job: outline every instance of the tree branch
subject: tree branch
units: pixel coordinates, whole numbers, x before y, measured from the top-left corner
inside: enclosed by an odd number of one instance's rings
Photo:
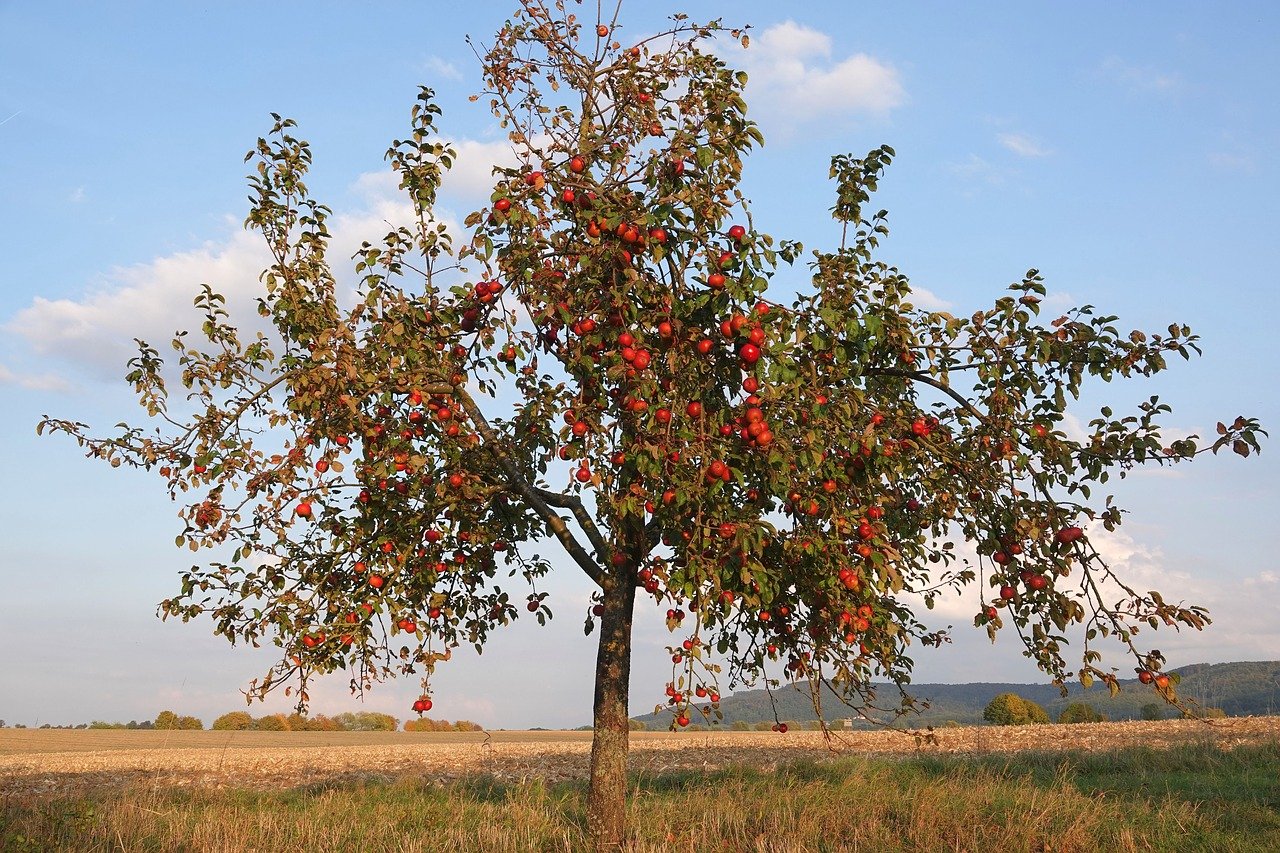
[[[472,397],[460,386],[453,386],[449,392],[457,399],[472,421],[508,478],[511,486],[524,498],[532,509],[543,519],[570,556],[595,583],[603,588],[604,574],[599,564],[590,556],[576,539],[563,519],[555,513],[540,491],[529,483],[507,453],[502,448],[502,443]]]
[[[930,386],[945,393],[958,403],[967,411],[984,424],[989,424],[988,417],[963,396],[945,384],[925,374],[915,371],[909,371],[892,368],[877,368],[864,375],[877,376],[892,376],[910,379]]]
[[[603,558],[609,551],[608,545],[580,498],[534,487],[534,491],[549,505],[569,509],[584,531],[599,556]]]

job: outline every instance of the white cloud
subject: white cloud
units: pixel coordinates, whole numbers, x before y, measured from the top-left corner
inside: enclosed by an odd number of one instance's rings
[[[454,164],[445,177],[442,190],[473,205],[486,205],[498,179],[493,172],[495,167],[518,168],[523,162],[522,155],[527,159],[531,154],[549,145],[551,141],[546,134],[535,134],[530,139],[528,146],[516,147],[507,137],[487,141],[464,139],[450,143],[457,153]]]
[[[520,160],[512,143],[504,138],[494,141],[463,140],[452,143],[457,155],[453,166],[444,178],[443,190],[452,195],[460,196],[475,205],[486,204],[493,190],[496,179],[493,173],[494,166],[513,167],[519,166]]]
[[[1269,591],[1273,591],[1280,588],[1280,572],[1272,570],[1265,570],[1253,577],[1249,577],[1242,581],[1242,586],[1249,588],[1254,588]]]
[[[1171,93],[1181,87],[1181,79],[1177,74],[1160,71],[1151,67],[1133,65],[1115,56],[1110,56],[1099,65],[1099,71],[1104,77],[1120,84],[1134,92]]]
[[[167,342],[177,327],[191,328],[198,319],[191,306],[200,284],[206,282],[227,296],[241,318],[260,289],[257,277],[269,258],[258,235],[239,231],[221,244],[207,243],[197,249],[161,257],[150,262],[111,271],[101,287],[78,298],[48,299],[38,296],[4,326],[8,332],[25,339],[36,356],[74,363],[101,378],[117,379],[122,375],[126,361],[136,352],[132,339],[142,337],[163,353],[168,351]]]
[[[927,311],[944,311],[953,307],[952,303],[940,297],[928,289],[913,284],[909,299],[911,303],[917,307]]]
[[[751,107],[794,120],[841,117],[856,114],[883,115],[905,102],[906,95],[898,73],[894,68],[865,53],[854,54],[832,62],[832,38],[826,34],[790,20],[770,27],[754,40],[738,63],[749,75],[748,90]]]
[[[77,187],[69,196],[69,201],[73,203],[80,203],[84,201],[86,197],[86,190],[84,186]]]
[[[1065,311],[1074,307],[1078,304],[1078,300],[1071,294],[1065,291],[1050,291],[1043,299],[1041,303],[1042,310],[1052,309]]]
[[[1052,152],[1043,146],[1035,139],[1025,134],[1019,133],[999,133],[997,138],[1001,145],[1021,157],[1036,158],[1048,156]]]
[[[4,365],[0,363],[0,385],[16,385],[23,388],[40,391],[65,391],[70,389],[70,384],[63,378],[53,374],[17,374]]]
[[[226,237],[135,265],[109,271],[97,287],[75,298],[49,299],[37,296],[2,326],[10,334],[26,340],[31,352],[45,362],[56,360],[100,379],[116,381],[123,375],[126,362],[136,354],[135,338],[142,338],[168,358],[172,353],[168,343],[176,329],[198,330],[201,318],[192,304],[203,282],[226,297],[232,324],[237,325],[244,340],[263,327],[255,304],[263,292],[258,276],[272,262],[259,233],[241,230],[230,218]],[[330,221],[329,261],[340,282],[353,276],[349,259],[364,239],[376,244],[391,228],[412,223],[412,206],[397,192],[395,176],[390,172],[362,175],[354,186],[364,205],[360,211],[335,214]],[[64,387],[67,380],[56,376],[31,377],[21,380],[0,376],[0,382],[38,383],[47,388]]]
[[[457,67],[452,63],[436,55],[430,55],[422,63],[423,70],[439,76],[449,80],[458,81],[462,80],[463,76]]]
[[[1107,532],[1099,523],[1088,527],[1089,540],[1118,577],[1140,594],[1153,590],[1159,591],[1167,602],[1207,607],[1212,623],[1202,633],[1185,627],[1180,632],[1164,626],[1157,632],[1144,627],[1134,639],[1139,649],[1162,649],[1171,667],[1193,663],[1274,658],[1280,643],[1280,630],[1268,604],[1280,588],[1280,570],[1267,568],[1237,583],[1230,583],[1161,549],[1122,530]],[[941,597],[933,611],[925,610],[918,595],[901,596],[931,628],[952,624],[958,641],[971,644],[971,622],[980,605],[976,583],[959,595],[951,592]],[[1116,666],[1123,674],[1131,664],[1118,644],[1101,644],[1105,666]],[[1126,597],[1114,583],[1103,583],[1103,598],[1109,606]],[[1063,592],[1077,590],[1081,575],[1078,570],[1058,584]],[[990,679],[995,659],[984,661],[982,670],[964,676],[975,679]],[[1079,647],[1079,630],[1068,633],[1072,645],[1067,651],[1068,662]],[[961,542],[957,553],[973,559],[972,544]],[[956,673],[947,673],[941,680],[958,680]],[[1013,637],[1007,630],[1001,642],[1008,643]],[[1015,641],[1005,649],[1021,650]],[[920,662],[927,663],[927,655],[920,654]],[[984,590],[989,601],[993,590]]]
[[[1213,623],[1203,633],[1184,628],[1180,633],[1166,627],[1157,633],[1146,632],[1137,638],[1139,647],[1154,646],[1163,649],[1172,666],[1205,661],[1245,660],[1275,657],[1275,650],[1280,647],[1280,626],[1275,621],[1267,595],[1238,595],[1235,585],[1220,577],[1212,577],[1198,567],[1196,571],[1176,558],[1171,558],[1158,548],[1138,541],[1124,531],[1107,532],[1094,525],[1088,532],[1093,545],[1121,579],[1138,592],[1160,591],[1169,603],[1196,604],[1207,608]],[[1275,588],[1277,575],[1274,570],[1265,570],[1243,582],[1243,586],[1263,592]],[[1118,596],[1118,590],[1111,586],[1110,591]]]

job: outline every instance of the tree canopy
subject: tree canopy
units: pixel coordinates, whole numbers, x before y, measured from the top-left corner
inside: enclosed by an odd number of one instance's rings
[[[254,719],[249,713],[242,711],[236,711],[223,714],[216,718],[211,725],[211,729],[217,731],[227,730],[232,731],[250,730],[253,726]]]
[[[1058,722],[1063,724],[1103,722],[1107,720],[1106,715],[1101,713],[1090,704],[1082,702],[1073,702],[1068,705],[1058,717]]]
[[[1047,713],[1038,703],[1020,696],[1016,693],[1006,692],[995,696],[983,711],[983,718],[988,722],[998,725],[1048,724],[1049,720]]]
[[[175,729],[179,728],[179,716],[174,712],[169,710],[165,710],[157,714],[154,724],[155,729]]]

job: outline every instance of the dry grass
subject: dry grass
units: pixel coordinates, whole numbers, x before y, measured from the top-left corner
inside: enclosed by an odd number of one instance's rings
[[[635,851],[773,851],[1006,850],[1062,853],[1096,850],[1276,850],[1280,831],[1280,720],[1272,719],[1187,722],[938,730],[936,744],[893,732],[859,733],[834,754],[816,733],[636,733],[632,740],[631,849]],[[590,734],[570,732],[438,733],[8,732],[0,732],[0,850],[77,850],[295,851],[304,849],[509,851],[585,849],[583,797]]]
[[[827,762],[800,761],[765,772],[733,767],[708,773],[689,772],[634,779],[630,799],[633,853],[680,851],[1013,851],[1067,853],[1075,851],[1273,851],[1280,832],[1280,782],[1274,773],[1280,746],[1221,749],[1209,746],[1104,753],[975,757],[931,756],[898,759],[849,757]],[[180,789],[144,785],[49,796],[26,794],[0,798],[0,847],[7,851],[106,850],[258,851],[339,850],[368,851],[576,851],[586,849],[582,783],[503,782],[485,775],[445,785],[411,776],[380,784],[363,779],[279,791]],[[1184,777],[1200,780],[1205,790],[1186,785]]]

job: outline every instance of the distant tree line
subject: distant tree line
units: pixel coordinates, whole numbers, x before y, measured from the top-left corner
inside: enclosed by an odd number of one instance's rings
[[[409,720],[404,723],[403,727],[406,732],[442,732],[457,731],[461,732],[476,731],[483,731],[483,727],[476,723],[466,720],[459,720],[452,722],[443,719],[439,720],[424,718]]]
[[[1000,726],[1011,725],[1047,724],[1053,721],[1041,704],[1012,692],[1005,692],[994,697],[983,710],[983,718],[987,723]],[[1056,722],[1060,724],[1093,723],[1106,722],[1109,717],[1087,702],[1075,701],[1067,705],[1058,716]],[[1150,702],[1141,707],[1141,718],[1145,720],[1164,720],[1170,717],[1169,706],[1165,703]],[[728,724],[727,729],[733,731],[771,731],[776,724],[768,720],[752,722],[740,719]],[[784,723],[789,731],[820,730],[823,724],[816,720],[804,721],[788,720]],[[727,728],[714,724],[692,723],[684,730],[694,732]],[[1200,708],[1199,715],[1212,718],[1225,716],[1220,708]],[[643,731],[649,727],[643,719],[632,719],[629,724],[632,731]],[[843,720],[828,721],[828,727],[841,728]],[[961,725],[954,721],[948,721],[943,725],[956,726]]]
[[[320,714],[312,716],[277,713],[256,717],[244,711],[233,711],[220,716],[213,721],[211,729],[218,731],[397,731],[401,720],[391,715],[371,711],[347,712],[331,716]],[[43,724],[38,728],[76,730],[89,729],[132,730],[202,730],[206,727],[198,717],[180,715],[170,710],[164,710],[157,715],[154,721],[105,722],[100,720],[72,725]],[[424,718],[404,722],[404,731],[483,731],[483,726],[465,719],[454,722]],[[22,724],[14,724],[15,729],[28,728]],[[0,719],[0,728],[6,728],[6,722]]]
[[[217,718],[211,726],[215,730],[300,731],[396,731],[401,721],[391,715],[367,711],[342,713],[332,716],[320,715],[306,716],[296,713],[288,715],[279,713],[255,718],[245,711],[228,712]]]

